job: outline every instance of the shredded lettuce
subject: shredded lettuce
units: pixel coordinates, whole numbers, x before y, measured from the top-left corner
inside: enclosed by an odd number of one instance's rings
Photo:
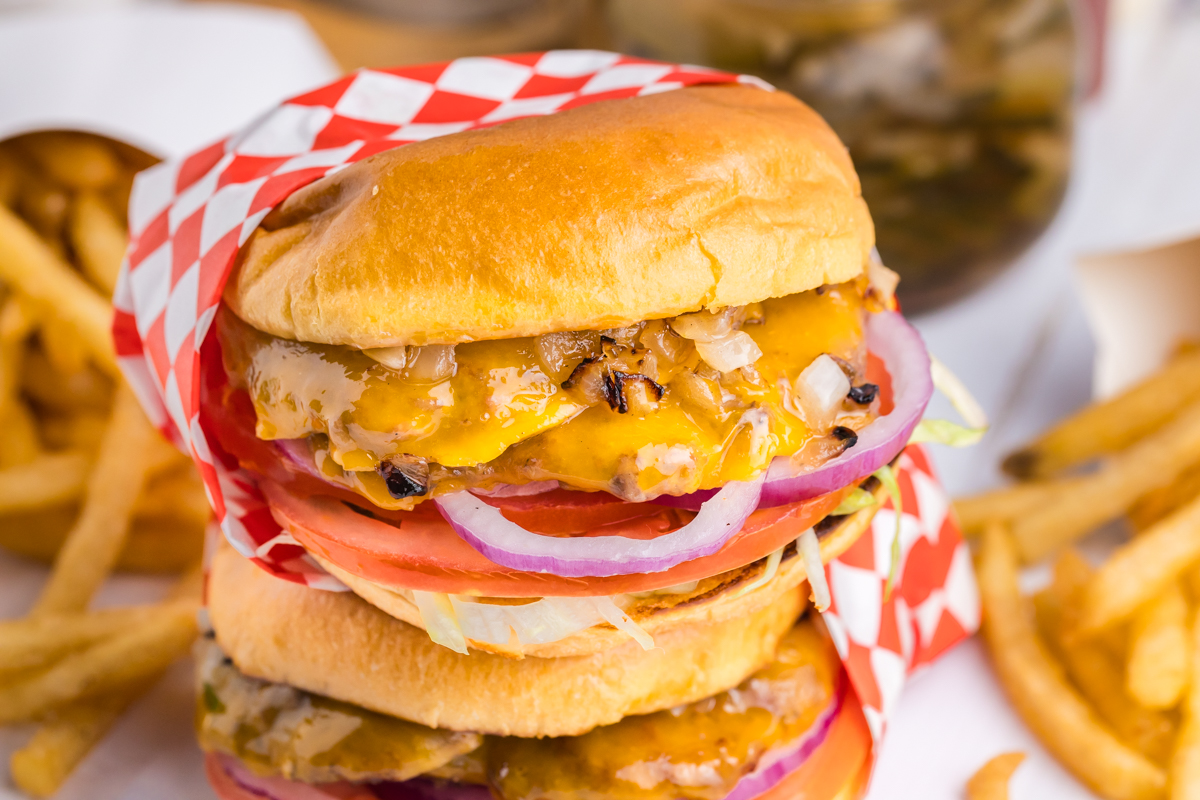
[[[823,612],[828,609],[831,603],[831,596],[820,551],[819,541],[814,530],[810,527],[797,540],[797,548],[804,562],[814,605],[819,612]]]
[[[901,557],[901,521],[903,505],[902,498],[898,482],[894,473],[890,466],[886,465],[875,472],[874,476],[880,480],[891,499],[895,514],[895,530],[890,554],[891,560],[887,581],[885,585],[884,598],[885,602],[890,598],[898,573]]]
[[[971,446],[981,439],[989,427],[986,413],[960,380],[937,358],[931,355],[931,373],[935,387],[949,400],[966,424],[962,425],[944,419],[925,419],[920,422],[910,439],[910,443],[932,442],[955,447]]]
[[[465,637],[456,617],[449,596],[444,593],[426,592],[413,590],[414,602],[420,613],[423,624],[432,641],[464,655],[468,653]]]
[[[865,490],[860,487],[856,487],[853,491],[842,500],[838,507],[831,512],[831,515],[836,516],[848,515],[877,504],[874,494]]]
[[[915,444],[929,442],[941,444],[953,447],[966,447],[976,444],[987,431],[987,427],[969,428],[945,419],[923,419],[918,424],[909,440],[909,444]]]
[[[750,593],[765,585],[769,582],[774,579],[778,571],[786,544],[785,547],[779,549],[771,553],[768,557],[763,574],[761,575],[751,583],[744,587],[734,595],[735,599]]]

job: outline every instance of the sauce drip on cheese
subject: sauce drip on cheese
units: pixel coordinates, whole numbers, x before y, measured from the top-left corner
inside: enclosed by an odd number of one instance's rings
[[[460,344],[454,348],[454,370],[435,382],[413,378],[400,353],[400,364],[350,348],[289,341],[258,332],[223,309],[217,326],[231,383],[248,391],[257,413],[257,436],[267,440],[308,438],[304,455],[327,479],[353,488],[383,508],[410,508],[426,495],[462,489],[555,480],[569,488],[609,492],[635,502],[666,494],[678,495],[755,477],[778,455],[825,457],[842,449],[827,430],[811,430],[793,398],[796,377],[819,355],[830,354],[861,376],[866,363],[862,339],[865,280],[805,292],[726,312],[734,330],[746,333],[763,354],[751,365],[721,373],[703,361],[694,342],[673,332],[670,321],[656,320],[623,329]],[[385,477],[393,466],[427,489],[398,499]],[[838,425],[860,428],[870,421],[872,410],[848,402]]]

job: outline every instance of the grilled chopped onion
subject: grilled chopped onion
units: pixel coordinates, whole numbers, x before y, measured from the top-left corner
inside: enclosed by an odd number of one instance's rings
[[[561,383],[569,377],[574,367],[587,357],[597,355],[600,350],[600,333],[596,331],[582,331],[578,332],[558,332],[540,335],[535,340],[535,352],[543,368],[549,377],[557,383]]]
[[[671,328],[682,337],[699,342],[712,342],[725,337],[733,332],[733,308],[727,308],[718,312],[702,311],[676,317],[670,321]]]
[[[373,348],[362,350],[363,354],[393,370],[400,371],[406,369],[408,362],[408,348],[403,346],[384,348]]]
[[[456,368],[454,345],[430,345],[424,347],[412,348],[409,354],[408,366],[405,376],[407,380],[417,383],[437,383],[454,375]]]
[[[850,382],[839,364],[828,355],[823,354],[814,360],[798,377],[795,383],[795,390],[802,415],[807,425],[815,432],[823,432],[829,429],[851,387]]]
[[[673,365],[681,363],[686,359],[692,348],[689,340],[677,334],[662,320],[656,320],[647,324],[639,339],[640,343],[654,354],[656,358],[666,365]]]
[[[722,338],[709,341],[696,340],[696,347],[702,359],[708,364],[722,373],[731,372],[754,363],[762,356],[762,351],[750,335],[742,331],[734,331]]]
[[[685,370],[677,375],[670,385],[672,392],[677,392],[683,400],[710,414],[717,414],[723,410],[722,397],[720,388],[715,381],[710,380],[690,371]]]
[[[867,273],[870,289],[886,304],[890,305],[894,296],[900,277],[897,273],[884,265],[877,251],[873,250],[868,263]]]

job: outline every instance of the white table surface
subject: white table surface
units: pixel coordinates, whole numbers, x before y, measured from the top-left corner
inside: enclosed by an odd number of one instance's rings
[[[1121,243],[1112,239],[1110,185],[1122,180],[1114,149],[1129,134],[1117,104],[1126,70],[1120,60],[1135,61],[1148,38],[1119,42],[1109,99],[1080,115],[1073,188],[1055,225],[1014,267],[981,292],[949,308],[915,320],[930,348],[970,386],[993,417],[994,429],[979,446],[967,451],[936,450],[935,457],[945,484],[953,494],[985,488],[1000,480],[995,466],[1003,453],[1090,398],[1093,345],[1073,281],[1071,266],[1076,253]],[[1007,704],[976,640],[966,643],[915,678],[906,689],[881,751],[869,800],[957,800],[966,779],[980,764],[1001,751],[1020,749],[1030,756],[1013,781],[1015,798],[1092,798],[1043,751]],[[211,800],[191,731],[191,690],[188,664],[181,664],[128,714],[74,775],[60,794],[61,800]],[[0,553],[0,617],[22,613],[37,590],[44,570]],[[100,601],[106,604],[153,597],[162,587],[154,580],[120,578],[107,587]],[[1145,135],[1149,151],[1157,140],[1178,141],[1178,127],[1147,119]],[[0,727],[0,760],[23,740],[25,730]],[[1188,83],[1192,106],[1200,107],[1199,72]],[[1192,19],[1191,43],[1200,43],[1200,21]],[[0,800],[17,800],[19,795],[0,786]],[[935,404],[933,413],[946,416],[951,412]],[[1189,152],[1191,168],[1200,164]]]

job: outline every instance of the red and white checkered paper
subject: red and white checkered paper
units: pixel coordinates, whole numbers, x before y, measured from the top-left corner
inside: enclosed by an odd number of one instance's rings
[[[121,367],[154,422],[174,442],[194,457],[224,535],[238,551],[275,575],[319,589],[345,590],[345,586],[321,569],[273,519],[252,475],[213,457],[199,419],[200,354],[238,250],[267,213],[297,189],[371,155],[409,143],[525,117],[547,115],[593,102],[651,94],[693,85],[737,82],[772,89],[758,79],[692,66],[660,63],[599,51],[553,51],[380,70],[362,70],[282,103],[236,134],[183,159],[160,164],[138,175],[129,210],[131,242],[115,294],[114,336]],[[889,504],[878,514],[872,531],[827,568],[834,604],[825,616],[875,734],[879,735],[908,673],[976,629],[978,606],[968,555],[948,510],[949,503],[920,448],[909,448],[898,472],[903,493],[902,564],[895,593],[883,599],[896,520]]]

